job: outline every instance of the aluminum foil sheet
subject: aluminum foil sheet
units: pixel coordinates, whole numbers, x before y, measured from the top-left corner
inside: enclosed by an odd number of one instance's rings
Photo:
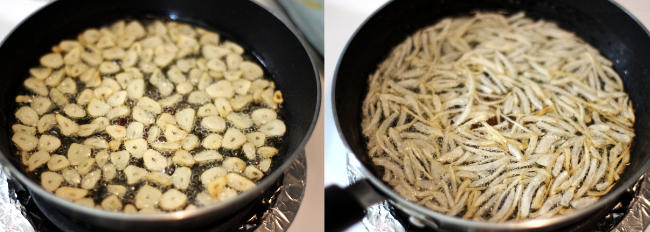
[[[634,196],[628,203],[624,200],[616,204],[612,210],[591,230],[596,231],[629,232],[637,232],[644,231],[650,224],[650,170],[649,168],[636,184],[626,191]],[[386,201],[368,208],[366,217],[362,221],[363,227],[369,232],[403,232],[407,230],[395,216],[391,211],[389,203]],[[360,179],[364,178],[360,169],[361,165],[353,154],[347,154],[347,171],[349,183],[352,183]]]
[[[35,231],[32,226],[26,218],[23,213],[25,209],[20,203],[17,199],[17,196],[13,189],[10,189],[5,172],[0,164],[0,228],[4,228],[6,232],[7,231],[26,232],[30,232]]]
[[[306,158],[304,150],[292,163],[283,175],[281,184],[270,199],[268,199],[270,207],[264,212],[260,219],[255,215],[241,223],[237,228],[237,231],[253,231],[257,232],[286,231],[294,220],[302,201],[305,192],[306,182]],[[52,223],[42,223],[43,218],[33,218],[35,214],[29,211],[24,205],[25,199],[19,200],[19,196],[16,192],[16,188],[21,188],[21,186],[10,185],[6,174],[0,164],[0,185],[0,231],[15,232],[30,232],[42,230],[47,231],[57,230],[58,229],[46,227]]]
[[[305,152],[303,151],[284,173],[283,183],[280,187],[280,193],[271,208],[264,214],[262,222],[255,231],[259,232],[276,231],[287,231],[287,230],[293,221],[299,209],[301,203],[304,196],[306,184],[306,178],[307,166]]]

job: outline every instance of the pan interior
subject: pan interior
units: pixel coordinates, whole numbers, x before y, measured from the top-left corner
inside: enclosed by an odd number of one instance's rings
[[[434,24],[443,18],[470,14],[477,11],[488,11],[509,14],[525,11],[527,17],[555,22],[563,29],[573,32],[596,48],[606,57],[614,62],[614,68],[624,81],[624,88],[631,98],[636,116],[635,130],[636,136],[632,145],[632,151],[629,165],[612,191],[620,192],[633,183],[645,169],[650,159],[648,152],[650,148],[648,131],[650,102],[646,100],[649,92],[643,90],[650,82],[650,67],[643,62],[650,59],[650,39],[646,30],[630,16],[611,2],[582,0],[572,1],[560,1],[542,0],[538,1],[458,0],[456,1],[395,1],[386,5],[365,22],[349,42],[339,61],[335,76],[333,98],[336,121],[340,133],[347,145],[366,168],[374,173],[376,179],[382,179],[383,169],[375,167],[367,155],[366,140],[361,132],[361,104],[367,92],[368,76],[376,70],[378,64],[386,58],[392,48],[419,29]]]
[[[74,38],[85,29],[107,25],[119,19],[139,19],[144,21],[154,19],[168,19],[182,21],[218,32],[222,38],[232,40],[244,47],[250,57],[263,65],[266,75],[274,81],[284,97],[282,116],[287,124],[287,130],[278,154],[275,158],[269,176],[261,181],[260,185],[269,185],[280,175],[283,168],[288,166],[307,140],[315,123],[320,100],[320,83],[308,56],[300,42],[288,28],[277,18],[254,3],[246,1],[214,1],[206,2],[197,0],[183,1],[162,0],[124,1],[91,1],[73,0],[55,2],[45,7],[25,20],[4,40],[0,50],[0,67],[4,84],[0,86],[2,108],[5,113],[0,115],[0,124],[5,128],[0,131],[0,151],[16,169],[22,170],[20,158],[11,142],[11,125],[15,122],[13,114],[17,105],[14,100],[15,96],[23,91],[22,81],[29,76],[28,69],[38,64],[38,58],[50,51],[51,46],[66,38]]]

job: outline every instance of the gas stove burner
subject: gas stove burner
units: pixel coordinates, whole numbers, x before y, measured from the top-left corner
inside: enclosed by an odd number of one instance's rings
[[[217,221],[202,228],[194,229],[191,231],[238,231],[243,232],[286,231],[296,215],[303,197],[306,184],[306,159],[304,150],[278,180],[259,197],[251,203],[232,215],[227,220]],[[91,231],[104,232],[84,224],[74,219],[63,216],[56,208],[48,207],[39,207],[39,199],[35,198],[17,182],[11,178],[7,178],[7,183],[9,198],[17,202],[16,206],[21,208],[24,216],[35,231],[46,232],[75,231]],[[4,178],[4,174],[0,172],[0,179]],[[0,207],[10,207],[14,205],[7,206],[0,204]]]
[[[650,219],[650,215],[647,213],[650,209],[650,204],[648,204],[650,197],[650,170],[640,178],[635,185],[626,191],[619,197],[617,201],[595,212],[589,217],[577,223],[554,230],[555,231],[570,232],[604,232],[641,231],[648,226]],[[421,231],[435,231],[430,228],[426,227],[426,223],[412,217],[403,211],[394,206],[389,200],[384,202],[367,208],[367,214],[362,223],[363,227],[368,231],[393,231],[397,232],[408,231],[420,232]],[[348,154],[347,161],[347,173],[351,184],[364,178],[360,168],[361,164],[357,160],[353,158],[354,154]],[[446,232],[449,230],[444,230],[438,229],[439,232]]]

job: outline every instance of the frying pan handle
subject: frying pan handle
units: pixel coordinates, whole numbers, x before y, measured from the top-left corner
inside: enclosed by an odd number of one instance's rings
[[[366,214],[366,208],[379,202],[386,200],[385,197],[377,192],[368,180],[361,180],[353,184],[344,188],[334,185],[327,187],[325,191],[325,232],[341,231],[361,221]]]

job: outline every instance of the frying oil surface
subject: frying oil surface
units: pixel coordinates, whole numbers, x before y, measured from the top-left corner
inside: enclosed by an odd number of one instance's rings
[[[253,187],[270,169],[273,157],[278,153],[286,127],[279,114],[283,100],[273,81],[265,78],[263,69],[256,63],[245,58],[243,48],[234,42],[221,40],[217,33],[178,22],[151,21],[144,26],[138,21],[118,21],[110,26],[97,29],[91,28],[80,34],[76,40],[64,40],[40,59],[41,66],[30,69],[31,76],[23,82],[29,94],[16,96],[19,107],[15,114],[17,122],[12,128],[14,132],[12,140],[18,149],[27,170],[38,176],[42,186],[56,195],[81,204],[113,211],[136,212],[150,212],[171,211],[211,204],[234,196]]]

